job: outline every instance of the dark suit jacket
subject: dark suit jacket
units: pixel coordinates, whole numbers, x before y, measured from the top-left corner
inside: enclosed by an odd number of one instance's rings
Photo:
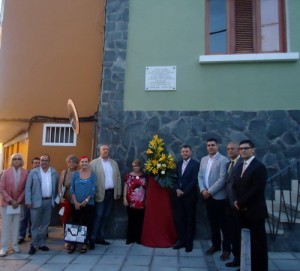
[[[242,169],[244,164],[240,164],[236,172],[233,187],[236,192],[237,202],[240,209],[243,214],[249,219],[259,219],[268,218],[267,209],[265,199],[265,189],[267,177],[267,171],[265,166],[255,158],[254,158],[249,165],[241,178]]]
[[[176,183],[175,190],[178,189],[183,190],[184,194],[188,194],[188,193],[197,189],[198,180],[199,162],[191,158],[187,165],[183,174],[182,173],[182,167],[183,161],[180,161],[177,165],[176,169],[177,177],[177,181]]]
[[[240,164],[243,164],[243,159],[240,157],[239,157],[231,171],[229,175],[226,171],[226,175],[225,178],[226,196],[227,200],[230,206],[233,207],[236,200],[236,193],[232,186],[233,186],[234,181],[234,177],[237,172],[237,168],[238,169]],[[231,162],[228,162],[226,166],[226,170],[227,172],[228,171],[228,168]]]

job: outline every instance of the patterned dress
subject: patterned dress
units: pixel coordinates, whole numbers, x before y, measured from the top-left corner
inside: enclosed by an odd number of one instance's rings
[[[128,214],[127,242],[125,243],[129,244],[133,242],[140,243],[141,241],[141,235],[143,226],[144,214],[145,202],[146,186],[147,182],[146,181],[146,177],[144,174],[140,176],[135,176],[131,174],[127,174],[125,178],[125,184],[127,187],[127,192],[126,197],[128,204],[127,212]]]

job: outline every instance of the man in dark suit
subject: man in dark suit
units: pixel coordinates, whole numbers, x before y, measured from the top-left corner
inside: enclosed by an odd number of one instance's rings
[[[238,212],[234,205],[235,200],[236,202],[236,197],[235,192],[232,187],[234,179],[234,175],[236,174],[239,165],[243,163],[243,159],[239,156],[239,145],[233,142],[230,142],[227,146],[227,155],[230,160],[226,166],[227,170],[226,177],[225,176],[226,194],[227,203],[226,210],[227,222],[230,235],[230,239],[231,243],[232,253],[234,257],[232,261],[225,264],[228,267],[236,267],[240,265],[240,245],[241,239],[239,219]]]
[[[183,145],[181,149],[181,155],[183,160],[177,163],[176,171],[178,177],[174,191],[173,204],[174,221],[178,237],[178,241],[173,248],[178,249],[185,247],[186,252],[191,252],[193,248],[193,240],[195,232],[195,218],[197,198],[197,179],[199,168],[199,162],[198,162],[191,158],[192,154],[191,146],[187,145]]]
[[[268,216],[264,193],[265,193],[265,189],[267,177],[267,171],[265,166],[255,158],[254,154],[255,152],[255,144],[250,140],[242,140],[239,145],[240,155],[243,159],[244,163],[238,167],[233,187],[236,192],[236,200],[234,203],[235,208],[239,211],[239,216],[241,228],[248,228],[250,231],[251,239],[251,270],[256,271],[268,271],[268,257],[267,238],[265,228],[265,220]]]

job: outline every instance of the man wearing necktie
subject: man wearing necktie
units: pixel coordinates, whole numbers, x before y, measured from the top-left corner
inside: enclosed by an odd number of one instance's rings
[[[173,216],[178,238],[177,242],[173,248],[178,249],[185,247],[186,252],[191,252],[193,248],[193,240],[195,232],[195,218],[197,199],[197,179],[199,167],[199,162],[191,158],[192,154],[191,146],[187,145],[183,145],[181,149],[181,155],[183,160],[178,163],[176,169],[177,176],[177,180],[176,185],[174,189],[174,195],[172,202],[174,215]]]
[[[236,200],[234,203],[235,208],[239,211],[240,228],[247,228],[250,230],[251,250],[251,270],[256,271],[268,271],[268,255],[267,238],[265,228],[265,220],[268,216],[264,193],[265,193],[265,189],[267,177],[267,168],[259,161],[254,157],[255,149],[255,144],[250,140],[242,140],[239,145],[240,155],[246,163],[242,164],[238,167],[234,182],[233,188],[236,193]]]
[[[240,265],[240,241],[241,243],[240,229],[238,213],[234,205],[236,198],[235,192],[232,187],[234,179],[234,175],[235,175],[240,164],[243,164],[243,160],[239,154],[239,145],[233,142],[230,142],[227,146],[227,155],[230,160],[227,165],[227,173],[225,178],[226,188],[226,200],[227,198],[226,214],[229,232],[230,232],[230,239],[231,243],[232,253],[234,257],[232,261],[225,264],[228,267],[236,267]]]

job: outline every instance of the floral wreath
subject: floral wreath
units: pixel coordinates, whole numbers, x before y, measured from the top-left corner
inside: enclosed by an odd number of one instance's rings
[[[176,180],[176,175],[174,170],[176,167],[173,156],[164,152],[164,144],[163,139],[159,138],[158,135],[154,135],[152,139],[150,140],[148,148],[146,152],[147,154],[147,160],[145,164],[145,172],[154,177],[154,179],[158,182],[161,187],[168,188],[173,188],[175,184]]]

